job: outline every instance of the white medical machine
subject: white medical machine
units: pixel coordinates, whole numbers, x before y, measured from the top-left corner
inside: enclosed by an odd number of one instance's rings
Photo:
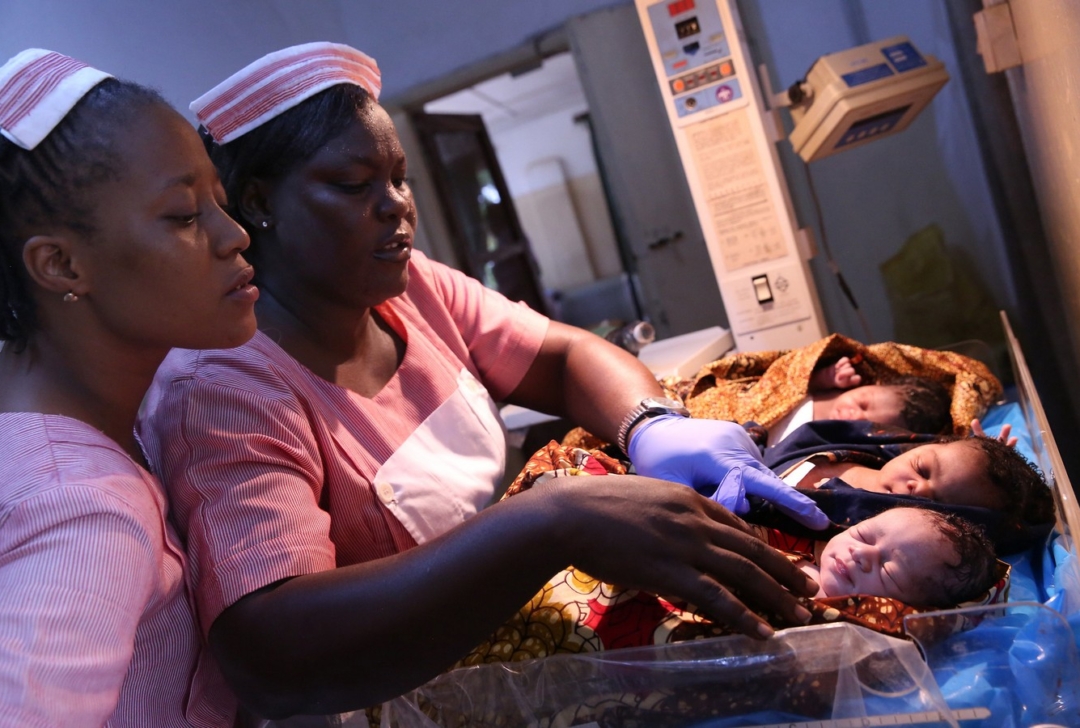
[[[807,78],[772,98],[763,94],[754,75],[734,0],[636,0],[636,5],[737,348],[744,351],[800,347],[823,337],[827,331],[808,261],[816,253],[810,231],[799,228],[775,145],[783,137],[769,107],[790,105],[796,124],[790,140],[805,161],[818,159],[904,129],[949,77],[938,60],[921,54],[902,36],[818,59]]]

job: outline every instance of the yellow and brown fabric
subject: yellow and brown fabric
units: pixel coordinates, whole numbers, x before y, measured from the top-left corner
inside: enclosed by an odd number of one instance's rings
[[[740,422],[753,421],[767,427],[777,422],[806,397],[811,376],[815,370],[844,356],[851,358],[864,383],[885,383],[899,376],[917,376],[939,381],[952,393],[951,413],[956,434],[967,434],[971,419],[981,416],[1002,394],[1001,382],[981,362],[954,352],[932,350],[896,343],[864,344],[835,334],[796,350],[735,354],[705,365],[689,383],[666,383],[669,388],[686,393],[682,399],[695,417],[730,420]]]
[[[982,362],[954,352],[933,350],[897,343],[862,344],[836,333],[809,345],[795,350],[753,352],[733,354],[707,364],[692,378],[667,377],[660,381],[666,395],[683,401],[694,417],[756,423],[768,427],[776,423],[801,403],[808,394],[809,382],[814,371],[844,356],[851,358],[864,383],[885,383],[900,376],[918,376],[941,382],[952,394],[951,414],[955,434],[968,434],[972,418],[983,416],[988,406],[1000,399],[1003,390],[1000,382]],[[578,427],[563,438],[563,444],[586,449],[602,447],[605,443]]]

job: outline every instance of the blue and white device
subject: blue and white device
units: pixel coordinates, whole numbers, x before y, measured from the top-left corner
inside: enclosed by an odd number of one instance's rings
[[[635,0],[658,82],[724,304],[727,323],[740,350],[787,349],[807,344],[824,336],[823,316],[807,260],[813,253],[808,236],[799,229],[777,153],[775,131],[751,67],[734,0]]]
[[[791,106],[794,128],[788,137],[794,149],[807,163],[904,130],[927,105],[949,78],[943,64],[930,54],[921,54],[905,36],[899,36],[821,57],[815,62],[801,87],[803,98]]]

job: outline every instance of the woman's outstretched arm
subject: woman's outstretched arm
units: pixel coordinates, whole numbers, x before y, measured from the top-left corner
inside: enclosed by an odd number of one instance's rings
[[[248,706],[266,717],[340,712],[378,703],[424,683],[482,641],[559,570],[571,564],[600,579],[684,599],[745,634],[763,638],[773,631],[743,604],[766,608],[794,625],[810,617],[787,590],[806,596],[815,592],[817,586],[777,552],[747,533],[745,524],[724,509],[681,485],[632,476],[560,479],[497,504],[443,536],[404,553],[372,562],[290,578],[248,595],[223,611],[210,629],[210,645],[230,683]]]

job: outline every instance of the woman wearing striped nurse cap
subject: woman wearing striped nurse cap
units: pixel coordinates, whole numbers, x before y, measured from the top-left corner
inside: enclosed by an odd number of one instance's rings
[[[503,477],[506,443],[495,400],[565,415],[628,449],[640,473],[697,485],[696,478],[726,483],[725,494],[766,491],[818,526],[824,517],[760,466],[742,429],[730,423],[695,421],[638,405],[662,393],[654,377],[634,357],[583,331],[552,321],[413,250],[417,214],[396,129],[378,101],[381,77],[373,59],[345,45],[311,43],[272,53],[231,76],[192,104],[231,199],[233,214],[250,233],[260,289],[258,334],[245,346],[224,353],[172,352],[155,381],[139,431],[168,490],[190,555],[200,623],[233,686],[256,711],[268,716],[341,711],[378,702],[419,684],[466,653],[558,570],[571,562],[596,576],[684,597],[750,635],[772,633],[730,593],[776,608],[793,623],[806,617],[782,585],[806,594],[810,586],[785,560],[753,543],[730,512],[683,486],[639,476],[608,477],[587,488],[560,482],[485,508]],[[481,585],[500,584],[495,599],[473,600]]]
[[[126,82],[58,53],[31,48],[0,66],[0,350],[0,659],[0,726],[232,726],[236,702],[202,646],[185,585],[185,557],[166,515],[165,490],[147,470],[133,430],[139,404],[170,347],[227,347],[244,343],[255,331],[252,271],[241,255],[249,240],[222,208],[225,193],[194,129],[154,91]]]

